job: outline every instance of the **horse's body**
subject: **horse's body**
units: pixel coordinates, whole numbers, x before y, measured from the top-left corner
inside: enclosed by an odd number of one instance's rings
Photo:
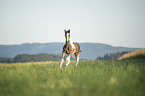
[[[67,53],[68,55],[68,57],[66,59],[66,66],[68,66],[70,62],[70,58],[72,54],[76,54],[75,55],[77,61],[76,62],[76,67],[79,61],[79,55],[81,51],[80,49],[80,45],[77,43],[72,42],[71,38],[70,37],[70,30],[67,31],[65,30],[66,43],[63,47],[62,57],[60,66],[61,68],[63,61],[64,63],[64,57]]]
[[[63,47],[63,52],[67,54],[72,53],[77,54],[75,53],[79,53],[80,49],[80,45],[77,43],[73,43],[75,47],[75,49],[73,48],[72,47],[70,43],[68,41]],[[67,51],[68,50],[70,51]]]

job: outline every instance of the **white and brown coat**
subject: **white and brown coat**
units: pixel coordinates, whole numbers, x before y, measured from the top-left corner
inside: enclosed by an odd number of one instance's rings
[[[79,61],[79,57],[81,50],[80,49],[80,45],[78,43],[74,43],[70,37],[70,30],[66,31],[67,30],[64,30],[65,34],[66,42],[64,46],[63,47],[62,57],[60,67],[61,69],[62,64],[64,61],[64,57],[67,53],[68,55],[68,57],[66,59],[66,66],[68,66],[70,62],[70,58],[72,54],[76,54],[75,55],[77,61],[76,62],[76,67]]]

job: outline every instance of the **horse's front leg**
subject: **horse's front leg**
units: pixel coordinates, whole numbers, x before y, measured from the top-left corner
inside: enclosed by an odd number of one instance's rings
[[[71,52],[66,59],[66,66],[68,66],[70,62],[70,58],[72,54]]]
[[[64,52],[63,51],[62,56],[60,67],[61,69],[62,64],[64,61],[64,56],[67,54]]]

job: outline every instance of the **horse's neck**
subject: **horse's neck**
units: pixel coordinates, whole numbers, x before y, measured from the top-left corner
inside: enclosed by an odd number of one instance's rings
[[[73,41],[70,37],[68,41],[71,43],[73,43]]]
[[[73,43],[73,40],[70,38],[69,38],[67,43],[69,43],[72,47],[73,48],[75,49],[75,47]]]
[[[73,41],[70,37],[69,35],[66,39],[66,44],[70,44],[72,47],[73,48],[75,49],[75,47],[73,43]]]
[[[66,43],[72,43],[73,42],[71,38],[69,37],[66,38]]]

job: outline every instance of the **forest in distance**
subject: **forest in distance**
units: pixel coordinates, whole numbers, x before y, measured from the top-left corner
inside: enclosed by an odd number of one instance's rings
[[[60,55],[52,54],[32,54],[34,55],[28,54],[21,54],[14,57],[14,58],[0,57],[0,63],[16,63],[20,62],[18,63],[29,62],[33,62],[48,61],[58,61],[62,58],[61,57]]]
[[[61,55],[52,54],[48,54],[44,53],[46,54],[20,54],[16,56],[13,58],[0,57],[0,63],[16,63],[31,62],[38,62],[53,61],[60,61],[61,57]],[[130,52],[131,51],[121,51],[123,52],[111,53],[107,53],[102,57],[97,57],[96,60],[116,60],[123,55]],[[86,60],[88,59],[81,59],[83,58],[79,59],[82,61]],[[75,58],[71,57],[71,60],[75,60]]]
[[[112,53],[108,54],[110,53],[106,53],[103,57],[100,56],[95,59],[97,60],[117,60],[117,59],[125,54],[129,53],[130,52],[132,51],[121,51],[123,52]]]

